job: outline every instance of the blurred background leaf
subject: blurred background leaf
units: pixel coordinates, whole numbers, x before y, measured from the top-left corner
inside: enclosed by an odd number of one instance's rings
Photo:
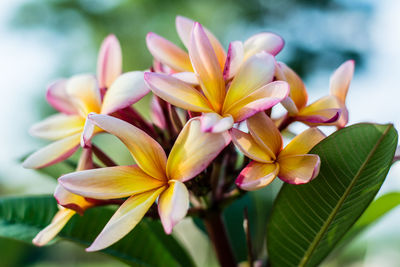
[[[195,266],[190,256],[172,236],[165,234],[159,221],[144,219],[136,228],[116,244],[100,252],[117,258],[133,266]],[[57,207],[56,202],[52,196],[37,196],[35,197],[12,197],[0,199],[0,236],[15,239],[29,243],[39,231],[49,224],[52,218],[57,211]],[[108,207],[91,208],[86,211],[84,216],[75,215],[68,223],[60,233],[58,237],[86,246],[90,245],[115,211],[115,209]]]

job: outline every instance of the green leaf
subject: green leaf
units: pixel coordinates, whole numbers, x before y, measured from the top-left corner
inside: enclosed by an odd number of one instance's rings
[[[184,248],[171,236],[165,234],[159,221],[156,221],[145,218],[133,231],[114,245],[102,251],[103,253],[111,255],[133,266],[194,266],[194,263]],[[53,196],[37,196],[35,197],[18,197],[4,198],[0,199],[0,236],[30,242],[39,231],[49,224],[52,218],[57,211],[57,206]],[[86,211],[84,216],[75,215],[68,223],[59,235],[60,238],[69,240],[87,246],[91,244],[112,215],[115,210],[109,207],[98,207]]]
[[[350,230],[345,236],[341,242],[344,243],[350,241],[366,229],[379,220],[383,217],[393,209],[400,205],[400,192],[392,192],[384,195],[373,201],[358,220]]]
[[[310,153],[318,154],[321,159],[321,167],[319,175],[314,181],[304,185],[294,185],[284,184],[274,204],[273,210],[267,228],[267,245],[270,262],[272,266],[316,266],[330,253],[337,243],[357,220],[372,201],[382,184],[388,172],[392,162],[398,139],[397,132],[391,125],[357,124],[341,130],[333,134],[314,147]]]

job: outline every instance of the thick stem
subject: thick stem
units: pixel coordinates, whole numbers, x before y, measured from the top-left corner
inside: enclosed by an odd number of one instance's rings
[[[212,242],[219,261],[221,266],[222,267],[231,267],[236,266],[236,263],[232,248],[227,233],[223,219],[220,211],[216,211],[210,210],[204,219],[205,225],[209,236]]]

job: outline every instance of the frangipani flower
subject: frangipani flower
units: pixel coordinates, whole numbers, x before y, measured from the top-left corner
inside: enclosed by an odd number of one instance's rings
[[[307,104],[308,95],[304,84],[299,76],[291,69],[282,62],[277,63],[276,79],[287,81],[291,87],[289,97],[281,102],[288,111],[289,116],[295,120],[303,122],[311,126],[322,125],[336,125],[343,128],[347,123],[348,119],[348,113],[345,104],[345,100],[349,86],[354,70],[354,62],[350,60],[342,64],[331,77],[330,84],[330,90],[331,94],[320,99],[308,105]]]
[[[119,240],[134,228],[157,199],[158,209],[165,232],[169,234],[176,223],[184,217],[189,206],[188,191],[183,183],[203,171],[210,163],[231,140],[228,132],[216,134],[212,133],[201,133],[199,119],[193,118],[184,126],[171,151],[168,158],[160,145],[143,131],[128,123],[110,116],[92,114],[88,118],[99,127],[116,136],[126,145],[137,165],[112,167],[89,170],[68,174],[61,177],[59,181],[64,188],[71,192],[85,197],[97,199],[109,199],[128,198],[116,212],[93,243],[87,250],[92,251],[100,250],[111,245]]]
[[[33,126],[30,130],[31,135],[42,138],[56,141],[32,154],[24,161],[23,166],[26,168],[41,168],[56,163],[65,159],[74,153],[79,146],[80,142],[84,143],[88,141],[92,135],[101,131],[85,124],[87,115],[91,112],[105,114],[111,114],[121,109],[131,105],[139,100],[149,92],[143,81],[143,72],[139,71],[128,72],[121,75],[118,74],[121,66],[114,62],[121,62],[117,58],[118,53],[112,50],[118,50],[119,46],[116,46],[116,37],[110,36],[103,43],[99,66],[100,72],[101,86],[107,86],[108,90],[102,95],[98,82],[94,76],[85,74],[74,76],[68,79],[63,79],[56,82],[49,86],[46,97],[48,102],[57,110],[62,112],[51,116],[43,121]]]
[[[144,79],[154,94],[173,105],[194,112],[202,112],[201,127],[203,132],[222,132],[231,128],[234,123],[242,121],[256,113],[270,108],[286,98],[289,92],[289,87],[287,83],[282,81],[272,82],[275,71],[275,58],[270,54],[263,52],[254,55],[242,64],[231,82],[225,82],[219,60],[207,35],[199,23],[194,23],[189,48],[190,61],[199,81],[200,89],[170,75],[146,72]]]
[[[35,245],[40,246],[46,245],[49,242],[60,232],[67,223],[77,212],[81,214],[87,209],[96,205],[94,202],[90,202],[83,197],[72,193],[65,190],[62,186],[58,185],[55,192],[57,199],[59,211],[58,211],[49,225],[38,233],[32,241]],[[84,149],[81,156],[77,167],[77,171],[79,171],[93,168],[92,156],[92,152],[88,149]]]
[[[330,79],[330,94],[337,97],[340,104],[341,110],[341,115],[339,119],[335,124],[337,127],[342,128],[346,126],[348,122],[348,111],[345,103],[349,87],[354,73],[354,69],[355,65],[353,60],[348,60],[338,67],[332,75]]]
[[[146,38],[147,47],[155,59],[170,68],[169,72],[165,73],[190,72],[194,72],[188,53],[171,42],[154,33],[149,33]],[[251,36],[244,44],[244,54],[246,59],[262,51],[275,55],[281,51],[284,45],[283,39],[279,36],[275,34],[266,32]],[[181,40],[185,47],[189,50],[191,39],[191,33],[195,22],[192,20],[182,16],[176,16],[176,29]],[[219,41],[208,29],[204,28],[204,31],[209,40],[216,57],[221,70],[224,70],[227,59],[225,50]]]
[[[277,177],[288,183],[295,184],[303,184],[309,182],[319,174],[320,160],[318,155],[311,154],[307,154],[314,146],[322,140],[325,136],[321,131],[316,128],[310,128],[297,136],[283,149],[283,141],[279,131],[276,127],[274,123],[263,111],[247,119],[247,126],[250,133],[245,133],[235,128],[231,129],[232,140],[239,150],[254,161],[250,162],[241,172],[235,183],[242,189],[252,191],[267,186]]]

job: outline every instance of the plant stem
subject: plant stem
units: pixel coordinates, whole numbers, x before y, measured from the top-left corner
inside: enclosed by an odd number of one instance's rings
[[[284,118],[282,120],[279,126],[278,127],[279,131],[281,131],[287,128],[294,120],[294,118],[290,116],[288,115],[290,114],[286,114]]]
[[[219,261],[221,266],[222,267],[231,267],[236,266],[236,262],[230,242],[227,233],[221,212],[213,210],[209,210],[206,215],[204,219],[205,225],[209,236],[212,242]]]
[[[247,251],[248,257],[249,267],[254,267],[254,260],[252,243],[250,230],[249,225],[248,212],[247,207],[245,207],[244,212],[244,217],[243,226],[246,236],[247,247]]]

